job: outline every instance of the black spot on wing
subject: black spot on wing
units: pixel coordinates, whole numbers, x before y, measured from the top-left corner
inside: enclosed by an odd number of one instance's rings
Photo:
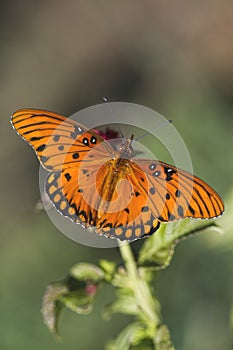
[[[79,158],[79,154],[80,153],[77,152],[73,153],[72,158],[74,159],[78,159]]]
[[[71,179],[71,177],[70,173],[65,173],[65,175],[64,175],[67,181],[70,181]]]
[[[150,170],[154,170],[156,168],[156,164],[155,163],[151,163],[153,164],[150,164],[149,168]]]
[[[43,144],[38,147],[36,149],[37,152],[41,152],[44,151],[45,147],[46,149],[46,144]]]
[[[39,137],[31,137],[30,140],[31,142],[38,141],[44,137],[45,136],[41,136]]]
[[[89,141],[87,137],[83,138],[83,141],[82,141],[84,145],[89,146]]]
[[[53,138],[54,141],[57,142],[59,141],[60,137],[59,135],[55,135]]]
[[[172,175],[177,172],[173,169],[169,167],[164,167],[164,172],[166,176],[166,180],[165,178],[166,181],[171,181],[172,179]]]
[[[149,211],[149,207],[147,206],[143,206],[145,207],[142,207],[141,211],[144,212],[148,212]]]
[[[74,130],[75,131],[71,132],[71,138],[75,140],[79,134],[80,136],[84,131],[80,126],[76,126],[75,124],[74,129]]]
[[[96,144],[97,140],[96,137],[92,136],[90,140],[92,144]]]
[[[154,177],[156,177],[160,176],[161,172],[159,171],[155,171],[153,174]]]
[[[156,191],[152,186],[149,190],[150,194],[154,195],[156,192]]]
[[[47,162],[49,159],[49,157],[43,156],[41,156],[40,159],[43,163]]]
[[[183,217],[184,215],[184,211],[182,206],[180,204],[178,207],[178,213],[180,217]]]

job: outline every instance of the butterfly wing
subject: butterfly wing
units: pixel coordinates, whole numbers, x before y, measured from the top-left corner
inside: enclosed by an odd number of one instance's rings
[[[171,221],[188,217],[206,219],[214,218],[221,215],[224,210],[224,205],[222,200],[218,194],[207,184],[202,180],[197,177],[192,175],[186,171],[179,169],[174,166],[158,161],[139,159],[134,159],[132,164],[136,177],[139,179],[142,174],[146,174],[148,185],[148,204],[154,216],[160,221]],[[142,182],[140,183],[141,191],[144,191]]]
[[[11,119],[11,123],[21,137],[32,146],[40,162],[45,169],[49,171],[60,171],[72,167],[78,167],[82,161],[91,162],[91,158],[86,158],[89,150],[99,144],[98,151],[96,148],[95,155],[96,158],[108,159],[112,151],[111,147],[98,135],[93,130],[89,130],[85,127],[73,120],[65,117],[56,113],[43,110],[31,109],[22,109],[14,113]]]
[[[107,237],[113,237],[123,241],[124,240],[132,241],[150,236],[158,230],[160,226],[160,221],[155,218],[150,210],[146,213],[141,213],[139,216],[129,223],[124,225],[120,224],[119,226],[112,227],[112,220],[107,224],[100,228],[96,228],[95,231],[100,234],[104,234]],[[121,215],[121,220],[118,222],[122,223],[124,219]]]
[[[154,217],[150,209],[142,204],[146,204],[147,196],[140,198],[141,205],[138,204],[139,199],[139,195],[131,180],[132,174],[127,174],[121,169],[120,173],[116,176],[111,177],[112,172],[110,166],[114,160],[111,160],[101,165],[97,163],[83,163],[79,169],[73,168],[66,169],[62,172],[52,173],[48,176],[46,183],[46,191],[58,211],[76,223],[80,223],[85,227],[94,227],[95,231],[108,237],[113,237],[122,240],[130,240],[130,241],[150,235],[156,231],[160,225],[159,221]],[[112,178],[115,177],[115,182]],[[111,183],[111,188],[108,187]]]

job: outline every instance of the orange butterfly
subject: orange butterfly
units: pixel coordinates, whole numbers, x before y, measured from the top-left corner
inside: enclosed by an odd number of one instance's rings
[[[223,202],[217,193],[203,181],[187,172],[179,169],[174,166],[155,160],[133,158],[132,138],[127,139],[117,150],[93,130],[89,130],[75,121],[58,114],[42,110],[23,109],[15,112],[12,117],[11,122],[17,133],[32,146],[42,166],[49,172],[46,182],[46,192],[57,210],[75,223],[79,223],[86,227],[94,226],[97,233],[123,240],[133,240],[153,234],[159,227],[161,222],[166,222],[181,219],[188,217],[206,219],[214,218],[222,214],[224,210]]]

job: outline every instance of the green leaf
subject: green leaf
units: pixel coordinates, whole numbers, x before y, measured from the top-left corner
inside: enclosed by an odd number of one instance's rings
[[[58,322],[60,314],[63,308],[63,304],[60,302],[60,298],[67,293],[68,289],[64,284],[60,283],[55,283],[47,286],[43,299],[42,304],[42,308],[41,310],[43,319],[45,324],[53,335],[58,339],[59,339],[58,330]]]
[[[71,276],[77,280],[83,281],[90,280],[94,282],[98,282],[103,280],[104,278],[104,274],[103,270],[96,265],[89,263],[79,263],[75,265],[70,269],[70,276]]]
[[[115,313],[119,313],[131,315],[135,315],[139,314],[140,310],[139,310],[134,296],[126,295],[122,294],[120,295],[119,295],[113,303],[106,307],[105,308],[103,312],[103,316],[105,319],[109,319],[112,314]]]
[[[66,284],[68,287],[68,293],[64,294],[60,299],[63,304],[70,309],[75,312],[79,314],[89,314],[92,310],[96,294],[100,286],[100,284],[104,279],[104,273],[102,269],[97,266],[93,264],[87,263],[79,263],[70,268],[70,274],[66,280]]]
[[[175,349],[170,338],[170,334],[168,329],[166,325],[161,325],[157,331],[156,336],[154,340],[155,349],[158,350],[175,350]]]
[[[166,268],[170,263],[173,256],[176,245],[182,240],[194,235],[206,229],[211,228],[216,228],[217,225],[211,220],[205,221],[200,221],[189,219],[183,220],[172,223],[162,224],[160,228],[157,233],[146,239],[140,251],[139,256],[138,262],[140,266],[150,267],[156,270],[160,270]]]
[[[127,350],[134,349],[134,346],[141,345],[137,348],[140,349],[148,349],[152,350],[154,348],[149,348],[141,347],[142,343],[145,341],[148,343],[149,338],[148,337],[146,328],[144,324],[140,322],[134,322],[129,325],[120,333],[116,339],[112,341],[107,344],[106,350]],[[153,346],[153,344],[151,341],[151,345]]]
[[[58,337],[58,321],[62,310],[65,306],[78,314],[87,314],[91,312],[93,308],[93,303],[94,303],[96,294],[100,286],[100,284],[104,279],[104,271],[95,265],[87,263],[79,263],[72,267],[68,276],[64,281],[50,284],[47,288],[43,298],[42,309],[42,314],[44,321],[51,333]]]
[[[91,296],[85,295],[85,293],[81,290],[77,290],[79,291],[73,291],[61,296],[60,299],[63,305],[70,309],[72,311],[77,313],[78,314],[82,314],[86,315],[90,313],[91,312],[93,308],[94,298]]]
[[[100,267],[103,271],[105,276],[105,280],[110,283],[116,271],[116,263],[112,261],[108,261],[104,259],[102,259],[99,261],[99,265]]]

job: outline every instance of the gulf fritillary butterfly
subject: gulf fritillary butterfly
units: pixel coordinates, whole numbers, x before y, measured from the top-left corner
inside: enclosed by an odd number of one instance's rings
[[[13,126],[19,135],[32,146],[41,164],[49,173],[46,182],[46,192],[57,210],[75,223],[79,223],[86,227],[95,227],[95,231],[106,236],[130,241],[153,234],[159,227],[161,222],[172,221],[189,217],[205,219],[215,218],[224,212],[224,204],[218,194],[207,184],[197,177],[172,165],[155,160],[133,158],[132,139],[125,139],[124,143],[117,149],[103,139],[100,134],[81,125],[75,121],[55,113],[36,109],[24,109],[14,112],[11,121]]]

